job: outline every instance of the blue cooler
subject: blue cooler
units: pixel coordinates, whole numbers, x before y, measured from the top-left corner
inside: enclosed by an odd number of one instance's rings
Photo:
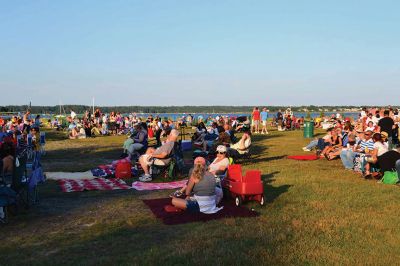
[[[192,142],[189,140],[182,140],[181,147],[182,151],[191,151],[192,149]]]

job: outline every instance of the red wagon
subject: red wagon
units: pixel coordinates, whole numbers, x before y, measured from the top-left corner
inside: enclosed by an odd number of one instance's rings
[[[265,203],[264,192],[264,188],[263,183],[261,179],[261,171],[255,170],[246,171],[246,175],[242,176],[242,170],[241,165],[230,165],[228,169],[228,174],[226,178],[222,182],[224,188],[229,191],[233,198],[235,198],[235,202],[236,206],[240,206],[244,200],[255,200],[259,202],[262,207]]]

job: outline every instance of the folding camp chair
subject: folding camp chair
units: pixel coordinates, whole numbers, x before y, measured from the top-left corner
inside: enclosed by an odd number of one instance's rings
[[[15,164],[14,168],[13,179],[11,187],[13,190],[17,192],[17,197],[18,203],[22,205],[26,208],[30,207],[38,202],[38,184],[45,181],[45,179],[42,168],[40,162],[41,156],[40,152],[33,152],[33,161],[29,162],[27,154],[18,155],[18,156],[15,160]]]
[[[16,195],[15,191],[10,188],[8,183],[2,170],[3,168],[3,163],[1,159],[0,161],[0,212],[0,223],[8,223],[8,207],[16,203]]]
[[[46,139],[45,138],[45,132],[40,132],[40,151],[42,155],[45,155],[46,151],[45,150]]]
[[[165,159],[170,159],[169,163],[165,165],[157,165],[155,164],[155,160],[153,160],[153,164],[150,167],[150,173],[152,177],[153,178],[157,176],[157,175],[164,174],[164,177],[168,178],[175,178],[177,174],[178,170],[177,162],[178,162],[177,156],[181,153],[180,148],[181,150],[179,143],[175,141],[174,147],[171,152]]]

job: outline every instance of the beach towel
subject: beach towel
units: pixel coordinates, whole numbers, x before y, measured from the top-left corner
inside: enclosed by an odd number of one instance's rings
[[[132,183],[132,188],[139,191],[143,191],[148,190],[146,191],[157,190],[165,190],[181,188],[186,185],[187,181],[188,180],[182,180],[178,181],[162,183],[153,183],[141,182],[137,181]]]
[[[318,156],[314,155],[300,155],[296,156],[290,156],[286,157],[289,159],[296,160],[304,161],[317,160],[319,159]]]
[[[196,222],[206,222],[219,219],[235,217],[255,217],[260,216],[258,212],[250,210],[244,206],[236,207],[233,200],[229,200],[223,201],[220,205],[225,208],[214,214],[192,213],[184,211],[180,212],[167,212],[164,207],[171,204],[171,198],[160,198],[162,199],[142,200],[150,209],[157,219],[161,219],[165,225],[173,225],[189,223]]]
[[[131,188],[123,180],[119,179],[111,179],[98,178],[94,179],[80,179],[82,180],[65,179],[59,180],[60,187],[63,192],[74,192],[96,190],[126,190]]]
[[[46,172],[45,174],[47,179],[50,180],[73,179],[73,180],[86,179],[93,179],[95,178],[90,170],[85,172]]]

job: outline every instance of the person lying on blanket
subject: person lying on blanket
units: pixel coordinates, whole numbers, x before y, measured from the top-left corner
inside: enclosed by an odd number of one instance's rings
[[[148,182],[152,180],[151,176],[149,173],[150,166],[154,163],[156,165],[161,166],[165,166],[169,164],[171,160],[170,156],[174,148],[175,142],[177,141],[179,134],[178,130],[172,129],[170,133],[167,138],[166,142],[160,147],[156,149],[152,148],[148,148],[145,154],[139,158],[139,162],[145,173],[138,179],[143,182]]]
[[[200,212],[208,214],[212,214],[217,212],[222,208],[217,208],[216,206],[222,198],[222,193],[216,193],[216,186],[215,179],[214,175],[207,171],[206,160],[202,157],[196,157],[194,164],[194,168],[185,191],[186,199],[176,198],[172,198],[172,205],[177,208],[180,209],[195,213]]]

